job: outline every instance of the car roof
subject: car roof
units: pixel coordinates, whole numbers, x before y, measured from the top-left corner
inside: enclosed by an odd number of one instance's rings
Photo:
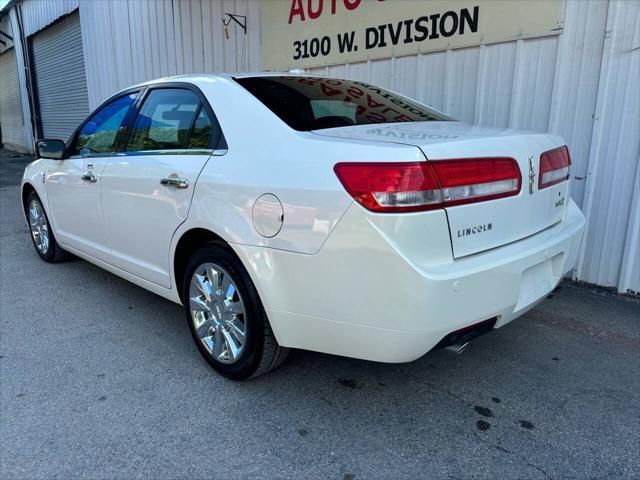
[[[112,98],[132,89],[141,88],[148,86],[174,82],[184,82],[196,84],[196,85],[204,80],[220,79],[229,81],[235,78],[263,77],[278,76],[282,76],[321,77],[320,75],[311,74],[298,70],[289,72],[275,71],[234,72],[216,73],[202,73],[184,74],[158,78],[142,82],[123,88],[111,95],[108,99]]]
[[[176,82],[177,81],[196,82],[204,78],[222,78],[226,79],[237,78],[260,77],[281,76],[296,76],[307,77],[312,76],[319,77],[319,75],[311,74],[298,70],[289,72],[277,71],[232,72],[218,73],[204,73],[184,74],[150,80],[136,85],[137,86],[160,83]]]

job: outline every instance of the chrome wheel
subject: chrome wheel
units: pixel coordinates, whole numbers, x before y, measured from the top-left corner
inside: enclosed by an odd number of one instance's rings
[[[193,325],[198,337],[207,351],[213,358],[222,363],[229,364],[235,363],[244,351],[246,333],[245,312],[243,301],[233,279],[226,270],[214,263],[205,263],[197,267],[191,278],[189,289],[189,306]]]
[[[32,236],[36,247],[39,252],[44,255],[49,249],[50,241],[49,228],[43,207],[37,199],[32,199],[29,205],[29,223]]]

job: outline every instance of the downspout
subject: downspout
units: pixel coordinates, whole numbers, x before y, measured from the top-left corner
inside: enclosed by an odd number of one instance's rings
[[[22,9],[20,2],[15,5],[18,34],[22,48],[23,60],[23,64],[25,75],[25,85],[27,90],[30,122],[34,141],[42,137],[42,133],[38,119],[38,107],[35,102],[36,97],[35,92],[35,85],[33,73],[33,65],[31,52],[29,48],[27,39],[24,34]]]

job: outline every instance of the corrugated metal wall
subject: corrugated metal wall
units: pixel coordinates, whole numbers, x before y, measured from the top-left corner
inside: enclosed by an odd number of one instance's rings
[[[640,291],[639,149],[640,145],[639,109],[640,2],[633,0],[590,1],[566,0],[563,33],[557,36],[519,40],[505,43],[314,69],[314,73],[365,80],[405,93],[465,121],[498,126],[548,131],[564,136],[572,152],[574,181],[572,195],[588,216],[589,226],[577,275],[580,280],[617,287],[622,291]],[[144,80],[173,74],[212,71],[258,70],[260,66],[260,4],[253,0],[122,0],[113,2],[88,0],[26,0],[22,2],[27,35],[53,21],[53,14],[69,13],[79,4],[90,106],[94,107],[116,90]],[[233,22],[229,27],[230,39],[225,39],[222,21],[224,12],[247,16],[247,36]]]
[[[546,131],[560,134],[566,139],[572,154],[573,198],[584,209],[589,221],[583,255],[576,273],[578,279],[606,286],[617,286],[620,291],[640,291],[639,195],[640,101],[640,63],[640,1],[579,1],[565,2],[565,27],[562,35],[513,41],[499,44],[312,69],[313,73],[358,79],[395,90],[434,106],[460,120],[488,125]]]
[[[476,47],[315,69],[314,73],[355,78],[395,90],[431,105],[460,120],[486,125],[554,132],[566,138],[572,153],[574,177],[585,178],[598,86],[598,80],[607,11],[607,2],[576,2],[567,3],[565,15],[565,29],[563,35],[528,39]],[[573,196],[578,204],[582,203],[584,180],[574,180]]]
[[[23,0],[21,3],[23,17],[22,19],[23,23],[24,35],[28,36],[33,34],[50,24],[58,18],[73,11],[78,8],[78,0]]]
[[[27,145],[25,134],[18,77],[15,49],[11,49],[0,54],[0,118],[1,140],[2,145],[6,148],[14,150],[23,151],[27,151]]]
[[[31,39],[37,95],[40,116],[39,120],[44,138],[58,138],[66,141],[89,112],[81,30],[79,17],[76,12],[35,34]]]
[[[639,195],[640,187],[640,3],[632,1],[612,1],[609,7],[599,83],[599,89],[589,159],[589,168],[583,208],[589,220],[584,248],[578,273],[579,277],[591,282],[608,286],[618,286],[621,291],[633,290],[640,293],[640,219]]]
[[[12,37],[13,37],[13,33],[10,19],[9,15],[5,15],[0,18],[0,31]],[[13,47],[13,41],[5,37],[0,35],[0,54],[7,50]]]
[[[247,0],[226,0],[220,1],[198,0],[123,0],[115,2],[80,0],[80,14],[82,25],[90,105],[94,107],[117,90],[136,83],[155,78],[183,73],[258,70],[260,66],[260,22],[258,2]],[[225,37],[222,21],[224,12],[247,16],[247,35],[233,22],[228,26],[229,39]]]

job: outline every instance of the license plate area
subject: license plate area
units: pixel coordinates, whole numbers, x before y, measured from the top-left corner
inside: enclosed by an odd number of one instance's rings
[[[516,311],[520,310],[530,305],[545,296],[553,290],[560,279],[559,275],[562,267],[563,253],[560,253],[533,266],[526,269],[521,276],[519,295],[515,310]]]

